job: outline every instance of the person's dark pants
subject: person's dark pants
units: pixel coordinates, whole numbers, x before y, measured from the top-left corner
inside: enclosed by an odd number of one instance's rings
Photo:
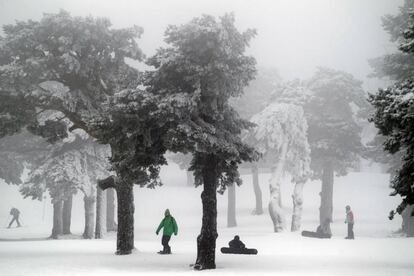
[[[354,239],[354,235],[353,228],[354,224],[352,223],[348,223],[348,234],[347,238],[350,239]]]
[[[163,235],[162,238],[163,252],[166,253],[170,254],[171,252],[171,248],[168,243],[169,243],[171,236],[165,235]]]
[[[13,216],[13,218],[9,224],[8,228],[9,226],[9,229],[15,220],[16,222],[18,227],[21,227],[21,225],[19,221],[19,216]]]

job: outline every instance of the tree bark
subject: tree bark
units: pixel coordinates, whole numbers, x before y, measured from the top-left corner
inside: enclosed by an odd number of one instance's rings
[[[252,213],[255,215],[259,215],[263,214],[262,199],[262,192],[259,183],[259,178],[258,169],[257,165],[254,165],[252,168],[253,186],[255,195],[256,205],[256,206]]]
[[[228,199],[227,218],[227,227],[235,227],[237,226],[236,215],[236,184],[232,184],[232,185],[227,187],[228,193]]]
[[[414,237],[414,216],[411,216],[414,206],[414,205],[407,205],[407,206],[404,210],[401,215],[402,217],[402,230],[407,236],[408,237]]]
[[[187,186],[194,186],[194,176],[192,171],[188,171],[188,169],[186,173],[187,175]]]
[[[213,155],[207,155],[202,171],[203,183],[203,191],[201,195],[203,209],[202,226],[201,231],[197,239],[197,259],[194,268],[199,270],[210,269],[216,269],[215,260],[215,256],[216,240],[218,236],[217,229],[217,201],[216,190],[218,181],[217,162],[217,157]]]
[[[303,181],[299,181],[295,183],[294,192],[292,196],[293,202],[293,210],[291,228],[291,232],[300,230],[303,206],[303,189],[305,182]]]
[[[134,248],[134,207],[133,184],[126,183],[122,182],[117,184],[118,213],[118,221],[117,244],[117,248],[116,255],[122,255],[130,254]]]
[[[96,220],[95,235],[95,239],[99,239],[103,238],[106,232],[106,209],[107,205],[106,204],[106,192],[104,191],[98,186],[97,189],[96,211]]]
[[[333,220],[332,216],[333,212],[333,192],[334,174],[333,167],[330,162],[326,162],[323,169],[322,182],[322,186],[320,196],[321,196],[320,215],[320,225],[324,224],[327,219],[330,222],[334,221]]]
[[[92,197],[84,196],[84,200],[85,218],[85,226],[83,236],[84,239],[92,239],[94,236],[94,232],[95,212],[95,198],[93,195]]]
[[[109,187],[106,191],[107,196],[106,194],[107,199],[106,204],[106,228],[108,232],[115,231],[117,231],[117,225],[115,221],[115,189]]]
[[[51,237],[53,239],[58,239],[59,236],[63,234],[63,200],[59,200],[53,204],[53,225]]]
[[[70,195],[63,203],[63,233],[64,235],[68,235],[71,234],[71,229],[70,231],[71,225],[71,217],[72,207],[73,195]]]
[[[274,228],[274,232],[280,232],[284,230],[286,224],[281,204],[281,183],[286,157],[288,145],[286,142],[282,145],[279,159],[275,166],[271,170],[271,178],[269,182],[270,196],[269,209],[269,213],[273,223]]]

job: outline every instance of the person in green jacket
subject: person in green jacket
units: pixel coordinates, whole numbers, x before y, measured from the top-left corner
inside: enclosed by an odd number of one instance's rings
[[[177,235],[178,231],[178,227],[174,217],[171,216],[169,209],[166,209],[164,214],[165,216],[159,225],[156,231],[157,236],[162,227],[163,229],[163,233],[162,240],[163,250],[158,252],[160,254],[171,254],[171,247],[169,246],[169,242],[172,234]]]

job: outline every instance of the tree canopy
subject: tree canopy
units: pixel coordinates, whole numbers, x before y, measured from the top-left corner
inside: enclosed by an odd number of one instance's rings
[[[402,156],[397,165],[400,165],[392,180],[392,187],[394,190],[391,195],[401,195],[402,201],[396,209],[397,213],[402,214],[407,205],[414,204],[413,174],[414,170],[413,156],[414,156],[413,138],[414,94],[414,80],[412,76],[414,47],[414,18],[412,13],[414,6],[414,1],[410,0],[406,0],[400,9],[400,13],[396,15],[389,15],[384,17],[384,29],[388,31],[392,40],[398,43],[400,51],[393,55],[403,57],[388,64],[383,64],[379,67],[385,72],[384,74],[392,78],[396,81],[394,85],[384,89],[379,89],[378,93],[370,95],[369,100],[375,109],[374,113],[371,118],[371,120],[379,130],[379,134],[384,136],[383,146],[386,151],[398,157]],[[394,209],[390,214],[391,220],[395,213]],[[396,70],[389,70],[389,65]]]
[[[168,136],[172,137],[169,147],[174,151],[194,152],[192,166],[195,173],[197,186],[202,183],[200,174],[206,155],[215,155],[219,157],[217,161],[220,176],[220,184],[222,188],[235,182],[240,184],[240,179],[237,172],[237,164],[244,160],[248,161],[256,158],[254,150],[242,142],[240,136],[241,130],[252,126],[249,122],[242,119],[229,104],[229,99],[242,94],[244,88],[255,75],[255,60],[251,57],[245,56],[244,53],[249,41],[255,34],[255,30],[248,30],[241,33],[234,27],[234,16],[229,14],[222,17],[217,22],[213,16],[204,16],[194,19],[187,24],[179,26],[169,26],[165,34],[169,47],[159,49],[155,55],[148,59],[148,64],[155,67],[155,71],[151,72],[146,84],[154,94],[162,96],[164,102],[169,102],[169,112],[175,116],[178,123],[177,128],[169,130]]]

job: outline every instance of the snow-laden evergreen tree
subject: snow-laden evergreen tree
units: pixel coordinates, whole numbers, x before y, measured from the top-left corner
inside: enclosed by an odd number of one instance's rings
[[[411,78],[414,72],[414,58],[408,49],[412,47],[408,39],[410,35],[412,36],[410,29],[413,22],[412,15],[413,17],[414,1],[412,0],[405,0],[403,4],[399,9],[399,13],[395,15],[387,14],[382,19],[382,24],[385,31],[389,34],[391,42],[395,42],[401,51],[396,51],[392,53],[370,60],[370,64],[374,71],[371,76],[378,77],[386,77],[395,81],[402,81]]]
[[[231,104],[240,115],[243,118],[249,120],[254,115],[262,111],[269,103],[281,84],[282,80],[276,69],[272,68],[259,68],[255,79],[251,81],[249,85],[244,89],[244,93],[239,97],[229,99]],[[259,215],[263,214],[263,208],[262,193],[259,181],[259,170],[268,169],[269,166],[260,161],[258,162],[248,163],[244,163],[239,166],[243,169],[247,169],[251,171],[252,177],[253,190],[255,198],[255,206],[252,212],[253,215]]]
[[[159,95],[164,99],[170,99],[169,103],[160,105],[161,109],[170,110],[172,120],[174,115],[178,124],[175,128],[170,129],[168,133],[170,137],[168,146],[172,151],[193,152],[193,158],[190,169],[194,171],[196,185],[203,185],[202,197],[203,213],[201,232],[197,239],[197,255],[195,269],[212,269],[216,267],[215,260],[215,253],[217,234],[217,201],[216,196],[217,190],[223,191],[227,185],[242,184],[237,170],[239,164],[243,161],[253,161],[257,156],[256,152],[250,147],[242,142],[240,136],[242,130],[250,126],[250,123],[240,118],[236,111],[229,104],[230,98],[241,94],[255,74],[255,59],[245,55],[245,51],[251,38],[255,35],[255,31],[249,30],[241,33],[235,28],[233,15],[228,14],[217,20],[211,16],[206,15],[192,20],[188,23],[178,26],[169,26],[165,34],[167,47],[158,49],[156,54],[147,61],[157,69],[149,76],[147,84],[153,92]]]
[[[311,149],[311,163],[312,177],[322,181],[320,216],[320,225],[328,219],[332,222],[333,202],[333,192],[334,172],[338,175],[346,175],[349,169],[357,168],[359,161],[359,156],[364,153],[364,148],[361,142],[362,127],[361,120],[365,113],[368,105],[365,98],[365,94],[361,86],[362,82],[356,79],[351,75],[344,72],[326,68],[319,68],[311,79],[304,81],[296,80],[285,84],[275,95],[274,101],[294,103],[303,107],[308,126],[308,139]]]
[[[27,129],[32,131],[23,130],[16,134],[3,137],[0,141],[0,162],[1,166],[0,171],[0,177],[4,179],[6,183],[18,185],[22,184],[22,178],[24,169],[29,171],[40,162],[42,162],[47,153],[55,146],[51,143],[62,138],[56,135],[58,133],[54,127],[50,128],[45,124],[51,121],[47,120],[40,124],[37,117],[48,117],[54,113],[44,112],[40,116],[33,115],[35,116],[33,121],[36,125],[31,124]],[[63,227],[63,234],[70,234],[70,229],[72,202],[72,193],[66,193],[63,205],[63,217],[62,221]],[[59,128],[63,131],[63,136],[67,136],[66,134],[65,125],[61,129],[62,122],[58,122]],[[39,137],[43,135],[46,139]],[[34,131],[37,135],[33,135]]]
[[[378,93],[374,95],[370,95],[370,100],[375,108],[375,112],[372,118],[372,120],[379,129],[380,133],[386,137],[384,144],[384,148],[391,153],[395,153],[401,151],[403,152],[402,165],[398,170],[395,177],[392,181],[393,195],[399,194],[402,198],[401,204],[397,207],[396,212],[401,214],[408,205],[414,204],[414,195],[412,186],[413,174],[413,157],[414,149],[411,142],[413,138],[414,133],[412,129],[414,121],[412,121],[414,101],[414,86],[412,80],[405,80],[385,89],[380,89]],[[394,211],[392,211],[390,217],[393,217]]]
[[[246,134],[245,141],[257,148],[262,155],[266,164],[270,164],[271,170],[271,177],[269,181],[270,194],[269,213],[272,220],[275,232],[283,231],[286,226],[285,216],[282,209],[281,202],[281,182],[285,173],[290,175],[295,185],[293,200],[294,205],[291,230],[296,232],[300,227],[302,206],[303,200],[303,186],[309,176],[310,171],[309,167],[310,163],[310,149],[307,138],[307,124],[302,107],[288,103],[278,103],[276,102],[269,105],[261,112],[253,116],[251,121],[257,125],[250,132]]]
[[[333,193],[334,173],[339,176],[346,175],[349,169],[357,168],[359,163],[359,157],[362,153],[364,148],[361,142],[361,138],[362,128],[359,123],[360,110],[365,110],[367,103],[364,92],[361,86],[362,82],[356,79],[351,75],[347,73],[327,68],[319,68],[312,78],[305,83],[308,90],[312,91],[311,95],[305,100],[303,105],[308,124],[308,140],[311,147],[311,168],[313,172],[313,177],[322,180],[320,215],[320,222],[321,226],[328,218],[332,222],[333,204]]]
[[[25,198],[29,196],[35,199],[41,199],[43,196],[43,192],[48,191],[54,205],[54,228],[52,231],[52,237],[54,238],[63,233],[63,201],[79,190],[84,196],[85,220],[85,229],[83,235],[84,238],[93,238],[95,223],[95,205],[97,180],[105,178],[109,175],[108,168],[109,163],[108,159],[110,154],[108,147],[97,144],[80,131],[76,134],[72,133],[67,140],[55,144],[45,156],[35,164],[31,165],[31,170],[27,179],[20,189]]]
[[[40,21],[20,21],[14,24],[3,26],[3,35],[0,45],[0,89],[2,98],[7,97],[22,99],[21,104],[29,104],[29,116],[18,117],[21,123],[13,125],[23,127],[28,124],[25,120],[34,118],[31,114],[48,110],[60,111],[71,123],[69,131],[80,128],[94,138],[96,133],[90,128],[97,118],[105,117],[105,106],[108,98],[123,89],[131,87],[136,87],[139,82],[139,72],[127,64],[125,60],[127,58],[137,61],[143,60],[143,55],[136,41],[144,31],[136,25],[130,28],[118,29],[111,28],[111,22],[105,18],[81,17],[73,17],[64,10],[56,14],[45,14]],[[129,254],[134,246],[130,239],[126,242],[127,236],[118,234],[117,251],[123,254]],[[118,203],[133,206],[128,202],[133,200],[131,191],[127,189],[117,189],[117,195],[126,193]],[[124,216],[124,212],[130,213],[130,208],[118,208],[118,216]],[[16,115],[1,109],[0,115],[7,118]],[[48,133],[59,122],[53,121],[47,124]],[[9,133],[16,130],[6,128],[2,133]],[[129,227],[118,232],[132,232]],[[119,228],[125,227],[122,223]]]
[[[413,202],[410,198],[413,190],[408,179],[404,180],[404,174],[408,175],[410,172],[408,162],[412,155],[410,147],[410,143],[406,140],[409,135],[410,128],[409,121],[412,103],[410,99],[412,93],[412,86],[414,67],[414,50],[413,45],[414,31],[413,27],[414,21],[413,15],[414,7],[414,1],[410,0],[406,0],[397,15],[387,15],[383,17],[383,27],[389,33],[391,41],[398,44],[399,50],[394,53],[377,58],[370,62],[374,70],[374,76],[379,77],[387,77],[397,83],[386,89],[380,89],[378,95],[370,95],[370,101],[375,108],[375,112],[371,119],[379,129],[379,134],[374,145],[377,145],[382,144],[383,148],[388,154],[384,154],[379,150],[375,150],[373,156],[375,160],[389,165],[391,178],[391,186],[394,190],[393,195],[399,194],[403,197],[403,201],[396,209],[397,213],[401,214],[403,219],[402,226],[403,232],[410,236],[414,236],[414,231]],[[391,211],[390,218],[393,218],[395,211]]]
[[[108,116],[96,120],[92,127],[96,136],[100,142],[111,146],[112,155],[110,159],[111,163],[111,168],[116,174],[100,181],[99,185],[102,189],[115,188],[117,192],[118,211],[117,254],[130,254],[134,247],[134,207],[133,188],[135,183],[141,187],[154,188],[160,185],[159,173],[162,165],[168,164],[164,155],[167,150],[167,132],[176,126],[174,118],[167,112],[160,111],[160,107],[171,107],[172,102],[164,102],[170,99],[158,97],[141,89],[125,89],[110,97],[105,112]]]

